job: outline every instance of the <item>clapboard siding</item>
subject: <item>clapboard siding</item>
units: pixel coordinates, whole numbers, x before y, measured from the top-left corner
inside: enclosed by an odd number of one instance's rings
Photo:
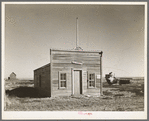
[[[83,51],[69,50],[71,51],[65,50],[55,50],[51,49],[50,52],[50,64],[48,64],[42,67],[35,70],[34,71],[34,85],[36,88],[44,90],[49,96],[64,96],[68,95],[69,96],[72,94],[74,85],[72,84],[73,80],[72,76],[75,70],[76,71],[77,70],[81,72],[82,76],[82,93],[85,94],[99,94],[100,92],[100,86],[101,80],[96,78],[98,74],[99,76],[100,74],[101,66],[100,61],[101,57],[101,52],[89,51]],[[94,88],[88,88],[88,73],[95,73],[95,77],[96,87]],[[59,74],[60,72],[64,72],[67,74],[66,81],[66,88],[59,88],[60,83],[59,78]],[[41,88],[39,85],[39,78],[41,78]]]
[[[94,63],[96,64],[90,63],[91,64],[87,63],[89,64],[85,63],[82,65],[77,64],[79,65],[75,65],[71,63],[63,63],[59,62],[61,63],[55,63],[54,61],[53,66],[54,67],[79,67],[77,68],[86,67],[100,67],[100,64]]]
[[[54,92],[53,90],[53,96],[52,94],[53,97],[62,96],[70,96],[71,94],[71,90],[69,91],[61,90],[61,93],[59,93],[59,90],[55,90]]]
[[[34,87],[39,89],[40,90],[44,91],[45,92],[47,96],[51,96],[50,90],[51,92],[50,79],[50,64],[48,64],[44,66],[35,70],[34,71]],[[41,88],[39,85],[39,79],[41,79]]]
[[[56,63],[67,64],[71,64],[72,62],[72,60],[75,61],[75,59],[71,59],[71,62],[70,59],[64,58],[66,59],[60,60],[55,60],[52,62]],[[77,59],[76,61],[79,61],[85,64],[94,64],[92,63],[96,64],[100,64],[99,61],[100,60],[91,60],[85,61],[87,60],[81,60]]]
[[[78,68],[83,70],[83,68],[85,68],[85,72],[83,71],[82,83],[83,92],[84,94],[91,93],[99,93],[99,85],[100,81],[99,79],[97,80],[96,78],[96,84],[97,86],[93,89],[88,89],[87,84],[87,73],[89,72],[93,72],[97,74],[100,74],[100,54],[98,53],[88,53],[76,51],[73,52],[69,51],[58,51],[55,50],[51,51],[51,68],[52,72],[51,73],[52,77],[51,79],[52,95],[54,96],[65,95],[70,95],[72,94],[72,90],[71,69],[74,68]],[[58,75],[59,71],[62,71],[67,72],[67,88],[65,89],[59,89],[59,80]],[[72,63],[72,61],[75,61],[81,63],[83,64],[76,64]]]

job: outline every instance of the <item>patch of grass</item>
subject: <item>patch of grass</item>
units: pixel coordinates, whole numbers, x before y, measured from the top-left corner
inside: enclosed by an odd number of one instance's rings
[[[134,93],[138,96],[144,96],[144,84],[143,84],[140,86],[131,84],[129,85],[122,85],[119,89],[119,91],[126,91]]]
[[[137,111],[144,110],[144,99],[139,97],[133,97],[127,98],[123,96],[118,98],[117,97],[109,98],[105,98],[107,99],[100,97],[91,97],[89,98],[83,97],[79,99],[77,98],[73,98],[69,96],[67,98],[63,97],[47,98],[22,98],[8,97],[8,98],[11,103],[12,104],[7,105],[7,106],[6,110],[10,111],[14,110],[21,111],[67,111],[65,110],[72,111],[112,111],[131,111],[129,110]]]
[[[104,96],[96,97],[87,97],[83,95],[76,97],[67,96],[53,97],[50,98],[48,97],[43,98],[39,96],[39,92],[35,89],[31,87],[24,86],[24,83],[29,86],[32,83],[23,82],[21,85],[21,83],[13,84],[13,90],[11,86],[9,83],[10,88],[7,89],[7,94],[5,100],[5,110],[8,111],[143,111],[144,109],[144,95],[140,95],[139,93],[143,90],[143,86],[138,86],[138,84],[134,83],[129,84],[125,85],[115,85],[109,86],[107,85],[105,89],[103,86],[103,92]]]
[[[138,81],[138,79],[136,83],[136,80],[133,81],[129,84],[115,85],[109,85],[107,84],[109,83],[105,82],[104,81],[103,88],[111,88],[111,92],[113,89],[113,91],[118,89],[120,91],[125,91],[134,93],[138,96],[144,96],[144,81],[140,80],[142,81]]]
[[[112,92],[107,91],[103,91],[103,95],[112,95]]]
[[[124,94],[116,94],[113,96],[124,96]]]

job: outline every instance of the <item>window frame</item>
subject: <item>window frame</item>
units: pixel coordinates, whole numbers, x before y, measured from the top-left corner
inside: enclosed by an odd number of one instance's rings
[[[88,72],[87,85],[88,89],[91,89],[96,88],[96,73],[94,72]],[[94,80],[91,79],[90,81],[90,74],[94,74]],[[90,82],[94,82],[94,86],[90,86],[90,84],[89,86]]]
[[[63,71],[59,71],[59,72],[58,76],[59,74],[58,81],[58,89],[67,89],[67,72]],[[66,80],[61,80],[61,74],[64,74],[62,73],[66,74]],[[65,87],[61,87],[61,82],[64,81],[66,82],[66,86]]]

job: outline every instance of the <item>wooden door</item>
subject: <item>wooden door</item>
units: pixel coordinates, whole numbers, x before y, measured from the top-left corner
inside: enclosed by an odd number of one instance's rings
[[[82,76],[81,71],[74,71],[74,95],[78,95],[82,94]]]

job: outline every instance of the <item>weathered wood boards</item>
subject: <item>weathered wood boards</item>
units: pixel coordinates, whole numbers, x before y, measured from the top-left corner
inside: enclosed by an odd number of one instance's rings
[[[100,75],[100,52],[88,51],[79,51],[57,50],[51,49],[51,71],[52,69],[51,76],[51,80],[52,96],[61,95],[73,95],[73,91],[72,88],[75,88],[74,92],[74,94],[77,87],[77,90],[81,90],[79,89],[82,88],[82,93],[85,94],[100,93],[100,79],[96,79],[97,75]],[[67,88],[61,89],[58,88],[59,80],[58,75],[59,71],[68,73],[67,74]],[[89,86],[88,77],[89,79],[88,74],[92,74],[90,73],[94,73],[95,75],[94,79],[95,83],[96,86],[91,88],[87,87]],[[72,76],[75,76],[75,73],[70,72],[73,68],[73,71],[77,71],[79,69],[80,72],[78,73],[82,73],[82,75],[81,79],[78,77],[74,77],[74,84],[72,80],[73,80]],[[76,78],[83,82],[80,84],[78,81],[76,84]],[[79,85],[77,86],[75,85],[79,83]],[[80,86],[81,85],[83,86]]]
[[[50,77],[50,64],[48,64],[44,66],[35,70],[34,71],[34,87],[39,89],[40,92],[40,90],[45,91],[45,94],[46,92],[47,96],[51,96],[51,92]]]
[[[83,94],[99,94],[100,96],[100,90],[102,81],[100,77],[102,77],[101,74],[102,69],[101,66],[101,57],[102,53],[98,51],[87,51],[67,50],[59,50],[51,49],[50,52],[50,64],[47,65],[35,70],[34,73],[35,83],[35,87],[41,88],[47,91],[49,91],[51,97],[52,96],[56,96],[69,95],[67,96],[78,94],[76,95]]]

